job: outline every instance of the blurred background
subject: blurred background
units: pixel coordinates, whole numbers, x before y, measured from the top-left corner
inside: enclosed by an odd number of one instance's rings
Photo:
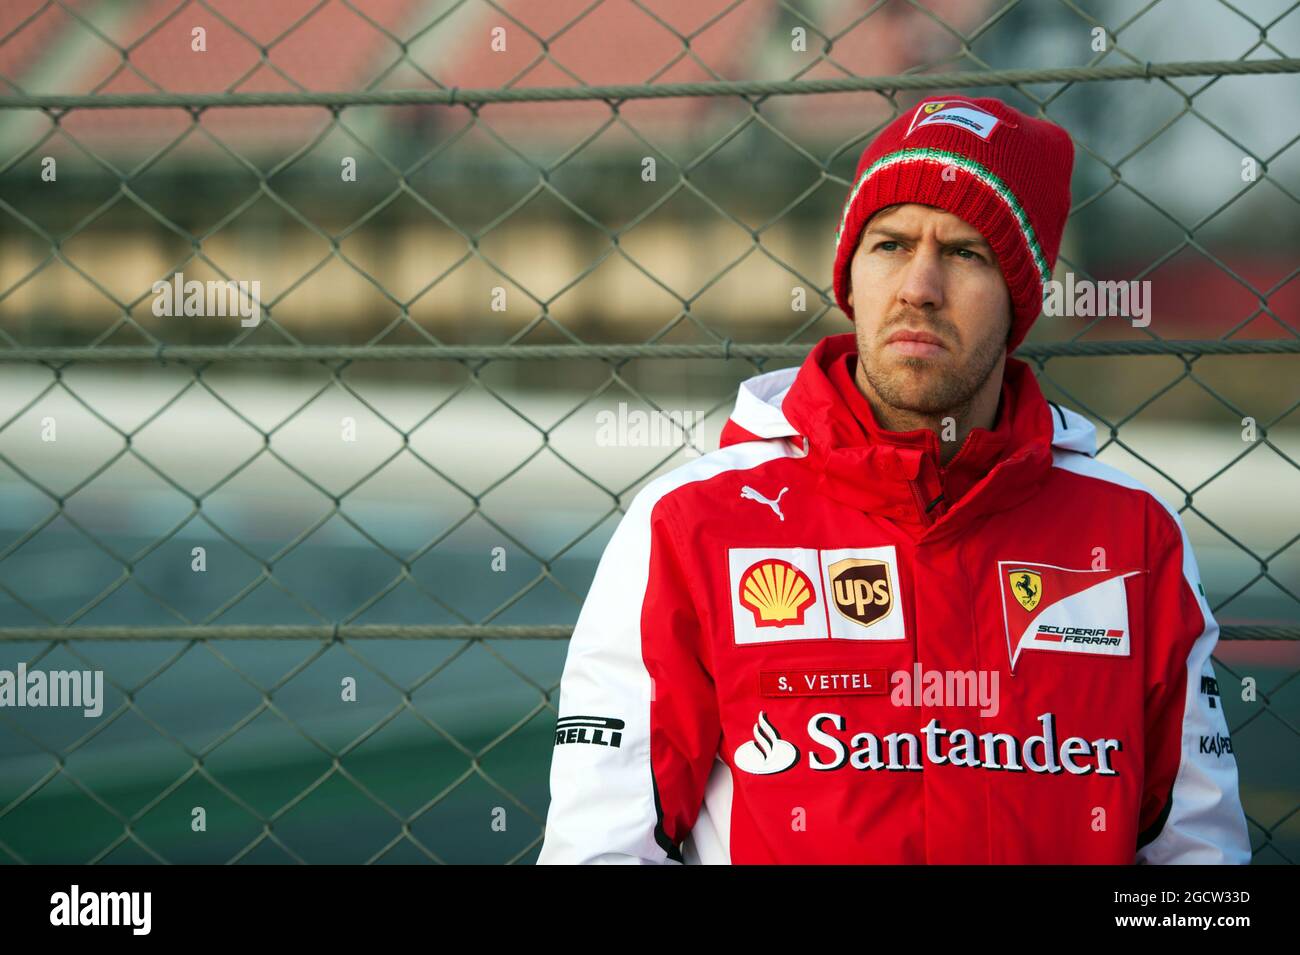
[[[30,96],[470,90],[870,76],[1298,57],[1300,4],[1281,2],[888,2],[727,0],[351,0],[8,0],[0,6],[0,630],[0,669],[103,669],[105,712],[0,709],[0,860],[7,862],[532,862],[540,843],[563,641],[621,511],[644,482],[716,444],[740,380],[788,364],[823,336],[851,330],[830,294],[834,233],[858,155],[875,132],[926,93],[881,91],[400,105],[77,108],[25,101]],[[1216,659],[1259,864],[1299,858],[1300,474],[1295,351],[1097,356],[1033,352],[1058,343],[1182,340],[1296,343],[1300,307],[1300,160],[1296,73],[1234,75],[970,86],[1065,126],[1076,143],[1073,204],[1055,277],[1150,281],[1151,325],[1141,329],[1120,318],[1042,317],[1026,345],[1046,395],[1096,421],[1104,460],[1127,471],[1181,509],[1217,619],[1232,633],[1291,637],[1222,641]],[[784,358],[563,357],[310,358],[299,346],[714,345],[791,345]],[[153,284],[180,271],[186,280],[259,281],[262,319],[155,315]],[[621,409],[698,421],[684,441],[609,440],[601,425]],[[280,346],[277,358],[123,360],[113,348]],[[521,628],[420,639],[399,628],[418,625]],[[327,640],[332,628],[383,624],[391,638]],[[278,625],[324,626],[327,639],[267,639]],[[186,627],[248,625],[247,639],[206,639]],[[207,832],[191,831],[192,807],[206,808]],[[1254,703],[1235,691],[1246,676],[1259,686]],[[339,699],[345,677],[356,679],[356,702]]]

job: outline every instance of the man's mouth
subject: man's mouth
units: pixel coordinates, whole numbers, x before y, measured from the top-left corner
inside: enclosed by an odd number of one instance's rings
[[[942,340],[934,334],[919,330],[901,329],[892,333],[886,340],[885,347],[900,356],[930,358],[941,356],[948,350]]]

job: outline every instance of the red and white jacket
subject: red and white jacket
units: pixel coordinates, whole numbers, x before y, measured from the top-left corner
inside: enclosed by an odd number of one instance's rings
[[[1136,481],[1095,459],[1095,429],[1083,417],[1045,401],[1027,364],[1008,358],[996,427],[973,430],[946,468],[938,465],[938,439],[931,431],[884,432],[853,382],[855,339],[846,333],[820,341],[800,368],[765,373],[744,383],[719,448],[653,481],[637,494],[603,554],[573,635],[561,683],[548,816],[540,863],[1249,863],[1251,854],[1232,749],[1210,658],[1218,633],[1177,513]]]

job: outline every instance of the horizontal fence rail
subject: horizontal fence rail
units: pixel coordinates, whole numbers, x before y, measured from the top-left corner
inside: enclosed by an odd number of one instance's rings
[[[0,362],[40,363],[45,362],[107,363],[148,361],[245,362],[343,360],[386,361],[490,361],[670,359],[802,359],[809,351],[808,345],[784,344],[749,344],[726,341],[715,344],[691,345],[665,344],[620,344],[471,346],[425,345],[305,346],[301,345],[33,347],[0,348]],[[1014,354],[1020,359],[1035,360],[1062,357],[1103,357],[1153,355],[1205,356],[1210,355],[1300,354],[1300,338],[1267,340],[1188,340],[1080,341],[1021,345]]]
[[[151,93],[72,95],[64,94],[0,96],[0,109],[83,109],[311,106],[322,107],[427,105],[470,106],[486,104],[599,100],[613,102],[642,99],[735,96],[774,96],[883,91],[900,92],[1064,82],[1090,82],[1208,76],[1281,74],[1300,72],[1300,58],[1271,58],[1257,60],[1198,61],[1138,64],[1123,66],[964,71],[944,74],[875,76],[795,81],[718,81],[691,83],[588,85],[577,87],[529,87],[514,89],[467,89],[346,92],[186,93]]]
[[[95,626],[59,629],[53,628],[0,628],[0,643],[48,641],[128,642],[132,641],[245,640],[343,641],[349,640],[567,640],[572,636],[573,626],[482,625],[212,625],[208,626],[163,627]],[[1222,625],[1219,637],[1224,640],[1246,640],[1287,641],[1300,640],[1300,627],[1241,625]]]

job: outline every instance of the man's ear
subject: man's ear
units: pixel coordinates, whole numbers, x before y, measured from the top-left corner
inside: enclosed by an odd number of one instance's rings
[[[847,297],[847,301],[848,305],[852,308],[854,306],[852,289],[849,290]]]

